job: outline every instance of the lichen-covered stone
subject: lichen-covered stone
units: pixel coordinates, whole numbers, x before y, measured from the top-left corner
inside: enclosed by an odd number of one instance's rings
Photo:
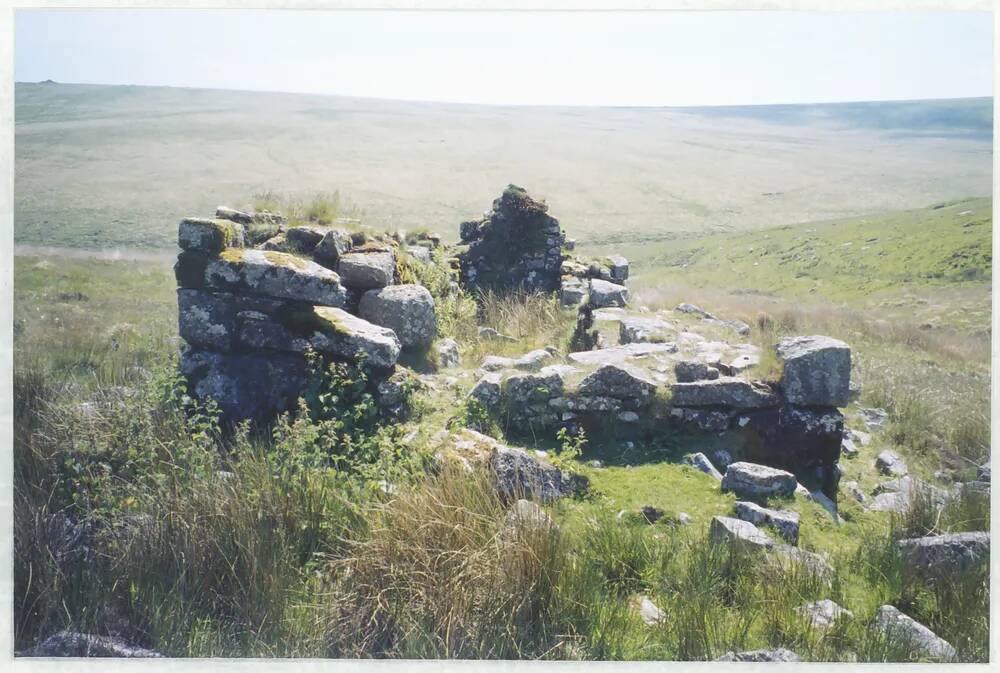
[[[877,455],[876,462],[876,466],[879,471],[889,476],[900,477],[904,476],[908,473],[908,469],[904,460],[897,454],[890,450],[884,450]]]
[[[611,363],[602,365],[583,379],[576,390],[578,394],[584,396],[603,396],[621,399],[631,398],[646,401],[654,396],[657,388],[656,382],[651,378],[648,372],[634,365]]]
[[[199,400],[214,399],[218,404],[224,420],[229,421],[253,420],[263,421],[281,412],[293,409],[307,381],[307,369],[304,357],[300,355],[273,352],[262,354],[222,353],[214,351],[189,348],[181,354],[181,372],[188,380],[190,392]]]
[[[365,252],[351,251],[340,256],[337,265],[337,271],[340,275],[345,286],[365,290],[382,288],[392,284],[395,271],[395,255],[390,251],[377,251]]]
[[[225,219],[186,218],[182,220],[178,228],[178,245],[183,250],[200,252],[212,255],[216,254],[228,247],[240,247],[244,245],[244,230],[242,225]]]
[[[661,355],[665,356],[677,352],[677,346],[673,343],[635,343],[625,345],[586,351],[573,352],[568,354],[568,359],[577,364],[593,364],[597,365],[608,364],[635,363],[644,361],[651,356]]]
[[[771,525],[791,544],[797,544],[799,535],[799,515],[795,512],[784,510],[776,510],[762,507],[753,502],[739,501],[734,505],[736,516],[741,519],[759,526],[764,525]]]
[[[335,270],[339,261],[340,257],[350,251],[352,247],[352,243],[350,235],[345,231],[338,229],[331,229],[326,231],[322,239],[315,247],[313,254],[315,260],[322,265]]]
[[[673,333],[673,326],[665,321],[657,318],[638,316],[622,316],[619,321],[619,343],[624,344],[649,342],[660,343],[668,341]]]
[[[988,562],[990,546],[990,532],[976,531],[974,532],[953,533],[900,540],[896,543],[901,555],[908,567],[916,569],[921,572],[929,572],[937,574],[947,574],[967,571],[971,568]]]
[[[738,496],[756,498],[766,497],[774,495],[783,496],[790,496],[796,491],[797,481],[793,473],[762,465],[740,461],[730,465],[722,481],[722,490],[735,492]]]
[[[843,342],[826,336],[801,336],[782,339],[776,346],[776,354],[782,365],[782,375],[779,386],[785,399],[791,404],[805,406],[844,407],[849,403],[850,385],[851,355],[849,346]]]
[[[337,274],[313,262],[285,253],[238,249],[227,249],[217,258],[210,261],[205,270],[206,285],[217,289],[306,302],[326,306],[342,306],[347,296]]]
[[[445,369],[458,366],[461,360],[459,345],[454,339],[451,338],[441,339],[437,346],[437,361],[438,367]]]
[[[719,472],[708,457],[703,452],[696,452],[685,457],[684,462],[694,467],[700,471],[720,481],[723,479],[723,475]]]
[[[705,364],[702,362],[691,360],[683,360],[676,363],[674,370],[677,383],[688,383],[705,380],[715,380],[719,378],[720,374],[718,369]]]
[[[476,400],[485,407],[491,410],[495,409],[501,403],[501,375],[498,373],[486,373],[473,387],[470,391],[469,395],[470,399]]]
[[[379,368],[391,368],[397,361],[401,348],[401,344],[394,331],[388,328],[376,325],[338,308],[328,307],[315,307],[314,312],[316,330],[310,340],[315,349],[349,359],[364,355],[367,364]]]
[[[891,605],[882,605],[877,612],[874,624],[874,628],[881,630],[892,640],[909,647],[917,654],[921,656],[945,660],[952,659],[956,653],[952,645],[938,636],[926,626],[921,624]]]
[[[436,336],[437,326],[434,300],[429,291],[423,286],[414,284],[403,285],[393,285],[380,289],[366,291],[359,302],[359,314],[366,320],[393,330],[404,348],[427,348]]]
[[[720,377],[714,380],[703,380],[686,383],[677,383],[672,386],[670,402],[673,406],[690,407],[710,407],[714,406],[741,409],[747,409],[776,406],[780,401],[769,387],[740,378],[732,377]]]
[[[623,256],[615,254],[607,257],[606,262],[609,269],[611,280],[621,283],[628,279],[630,266],[628,260]]]
[[[813,601],[799,607],[795,610],[807,619],[814,628],[821,629],[826,629],[832,626],[840,619],[849,619],[853,617],[853,613],[845,609],[830,599],[821,599],[823,600]]]
[[[591,279],[589,287],[589,305],[594,308],[615,307],[622,307],[626,306],[629,298],[629,291],[625,286],[598,279]]]
[[[731,517],[715,516],[711,521],[709,531],[709,540],[714,544],[726,544],[738,551],[759,551],[769,549],[774,546],[773,540],[751,523]]]
[[[547,502],[584,490],[588,483],[584,477],[567,473],[548,463],[542,461],[522,449],[500,445],[496,447],[491,455],[490,462],[495,478],[495,486],[501,496],[510,500],[526,498]]]
[[[328,232],[328,228],[317,225],[305,224],[301,224],[296,226],[288,227],[285,231],[285,237],[288,247],[296,253],[305,254],[312,254],[320,242]]]

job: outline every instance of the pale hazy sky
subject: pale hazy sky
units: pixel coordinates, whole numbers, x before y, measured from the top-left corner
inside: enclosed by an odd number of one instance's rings
[[[157,85],[306,92],[400,99],[485,103],[591,105],[720,105],[992,96],[992,16],[983,12],[673,12],[615,13],[176,10],[18,10],[15,19],[15,80]]]

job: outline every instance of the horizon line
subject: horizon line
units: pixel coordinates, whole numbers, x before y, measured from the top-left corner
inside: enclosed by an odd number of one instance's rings
[[[118,87],[179,89],[186,90],[314,96],[328,98],[347,98],[385,102],[491,107],[553,108],[675,109],[706,108],[747,108],[760,107],[837,105],[892,103],[913,103],[943,101],[968,101],[994,98],[993,94],[976,96],[852,100],[793,102],[703,104],[663,105],[637,104],[524,103],[492,103],[425,99],[364,96],[340,93],[326,93],[265,89],[210,87],[162,84],[129,84],[98,82],[69,82],[50,79],[35,81],[14,81],[14,84],[43,85],[49,84]]]

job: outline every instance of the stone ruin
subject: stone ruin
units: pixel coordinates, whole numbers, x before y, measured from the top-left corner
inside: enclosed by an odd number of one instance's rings
[[[753,377],[762,349],[748,340],[752,328],[742,321],[722,319],[688,303],[659,313],[629,309],[629,261],[618,255],[596,258],[579,257],[545,204],[530,197],[522,188],[510,185],[482,219],[461,224],[461,244],[445,248],[455,282],[468,290],[556,292],[564,309],[577,311],[577,326],[566,357],[552,346],[512,358],[489,356],[481,363],[479,379],[469,394],[502,421],[526,434],[613,425],[619,434],[696,432],[728,436],[740,458],[789,469],[811,469],[828,494],[836,488],[843,429],[842,408],[850,395],[851,351],[845,343],[822,336],[789,338],[773,346],[781,376],[766,382]],[[400,236],[374,235],[308,224],[288,227],[273,213],[251,214],[220,208],[214,219],[187,219],[180,223],[177,274],[180,333],[187,343],[181,365],[197,397],[213,396],[228,419],[262,419],[292,406],[307,382],[307,349],[335,362],[365,357],[380,402],[393,413],[401,413],[401,385],[409,370],[396,366],[401,350],[426,350],[436,335],[435,301],[426,287],[399,283],[402,259],[427,261],[441,238],[427,235],[408,247]]]
[[[402,350],[424,350],[437,334],[433,297],[423,285],[399,284],[398,259],[409,254],[396,239],[314,225],[285,226],[280,217],[267,213],[254,215],[220,207],[213,219],[187,218],[179,224],[178,243],[181,249],[175,268],[178,290],[179,332],[186,344],[181,357],[181,369],[197,399],[214,398],[226,421],[263,421],[292,408],[308,383],[307,351],[314,351],[326,361],[356,362],[361,357],[371,374],[370,382],[382,408],[392,414],[402,413],[403,384],[408,374],[395,366]],[[437,245],[425,236],[421,249]]]

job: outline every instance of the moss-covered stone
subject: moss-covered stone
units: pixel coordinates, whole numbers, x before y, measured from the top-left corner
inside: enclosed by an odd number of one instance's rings
[[[224,219],[212,219],[188,218],[181,221],[178,230],[178,245],[184,250],[197,251],[209,254],[216,254],[228,247],[239,247],[244,245],[245,241],[244,228],[242,224]]]

